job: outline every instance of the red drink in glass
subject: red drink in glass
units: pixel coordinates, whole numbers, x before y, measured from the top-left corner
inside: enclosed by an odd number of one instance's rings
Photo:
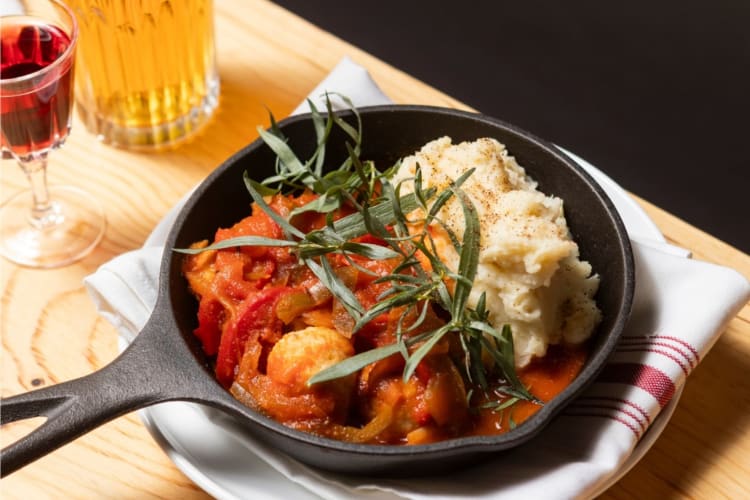
[[[0,146],[19,157],[57,147],[63,142],[69,133],[72,102],[72,88],[73,60],[58,61],[71,43],[70,37],[60,28],[33,18],[19,16],[8,18],[0,27],[2,43],[0,47],[0,78],[5,81],[32,74],[57,62],[60,67],[39,78],[31,84],[7,89],[0,95]]]
[[[25,174],[31,189],[19,192],[0,203],[0,255],[19,265],[40,268],[60,267],[79,260],[93,250],[104,234],[106,219],[101,205],[86,192],[73,186],[47,185],[47,165],[49,153],[64,142],[70,132],[75,51],[78,39],[78,25],[73,12],[59,0],[26,0],[15,2],[4,2],[0,14],[0,150],[4,158],[14,158]]]

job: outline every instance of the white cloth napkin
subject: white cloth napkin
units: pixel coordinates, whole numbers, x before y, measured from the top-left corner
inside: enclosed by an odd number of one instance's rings
[[[637,272],[635,301],[632,315],[616,352],[597,381],[566,409],[533,443],[485,460],[465,471],[438,477],[391,480],[376,480],[330,474],[311,469],[258,442],[227,418],[221,421],[247,448],[289,479],[326,498],[376,497],[381,498],[572,498],[592,496],[626,462],[640,439],[717,339],[727,323],[750,298],[750,283],[736,271],[720,266],[688,259],[680,249],[655,241],[641,243],[633,241]],[[84,281],[100,313],[112,322],[125,340],[130,340],[146,322],[156,300],[158,272],[165,239],[181,202],[160,223],[141,249],[124,254],[105,264]],[[356,106],[390,103],[364,68],[345,58],[310,95],[317,100],[326,91],[335,91],[351,97]],[[295,112],[306,111],[304,103]]]

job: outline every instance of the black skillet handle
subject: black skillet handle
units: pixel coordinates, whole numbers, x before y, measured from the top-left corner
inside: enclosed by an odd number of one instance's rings
[[[78,437],[115,418],[131,411],[164,401],[175,400],[204,401],[203,394],[211,393],[191,370],[203,370],[184,343],[180,342],[175,334],[165,334],[154,317],[123,354],[100,370],[84,377],[0,400],[0,419],[2,424],[39,416],[47,417],[47,421],[24,437],[3,449],[0,455],[0,475],[5,476],[47,454]],[[191,383],[194,378],[199,382]]]

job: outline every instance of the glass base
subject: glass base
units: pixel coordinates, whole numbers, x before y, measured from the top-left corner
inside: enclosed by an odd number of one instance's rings
[[[52,207],[40,222],[31,217],[31,209],[33,202],[31,191],[24,191],[10,198],[0,206],[0,254],[12,262],[23,266],[37,268],[53,268],[68,265],[82,258],[92,251],[102,239],[106,225],[105,213],[97,200],[83,190],[68,186],[50,186],[49,193]]]
[[[201,101],[186,114],[172,121],[145,126],[127,126],[103,115],[95,109],[88,109],[86,103],[79,99],[77,103],[77,109],[80,117],[89,132],[94,134],[102,143],[133,150],[143,150],[148,151],[170,149],[181,144],[191,137],[207,123],[218,105],[220,84],[218,78],[214,78],[208,85],[209,92]]]

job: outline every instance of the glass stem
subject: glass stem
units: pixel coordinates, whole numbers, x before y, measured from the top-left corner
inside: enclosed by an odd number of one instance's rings
[[[33,200],[33,204],[30,215],[30,223],[34,226],[41,229],[56,225],[61,222],[61,214],[59,214],[50,200],[49,192],[47,182],[47,153],[37,155],[33,155],[30,159],[26,159],[19,162],[29,182],[31,188]]]

